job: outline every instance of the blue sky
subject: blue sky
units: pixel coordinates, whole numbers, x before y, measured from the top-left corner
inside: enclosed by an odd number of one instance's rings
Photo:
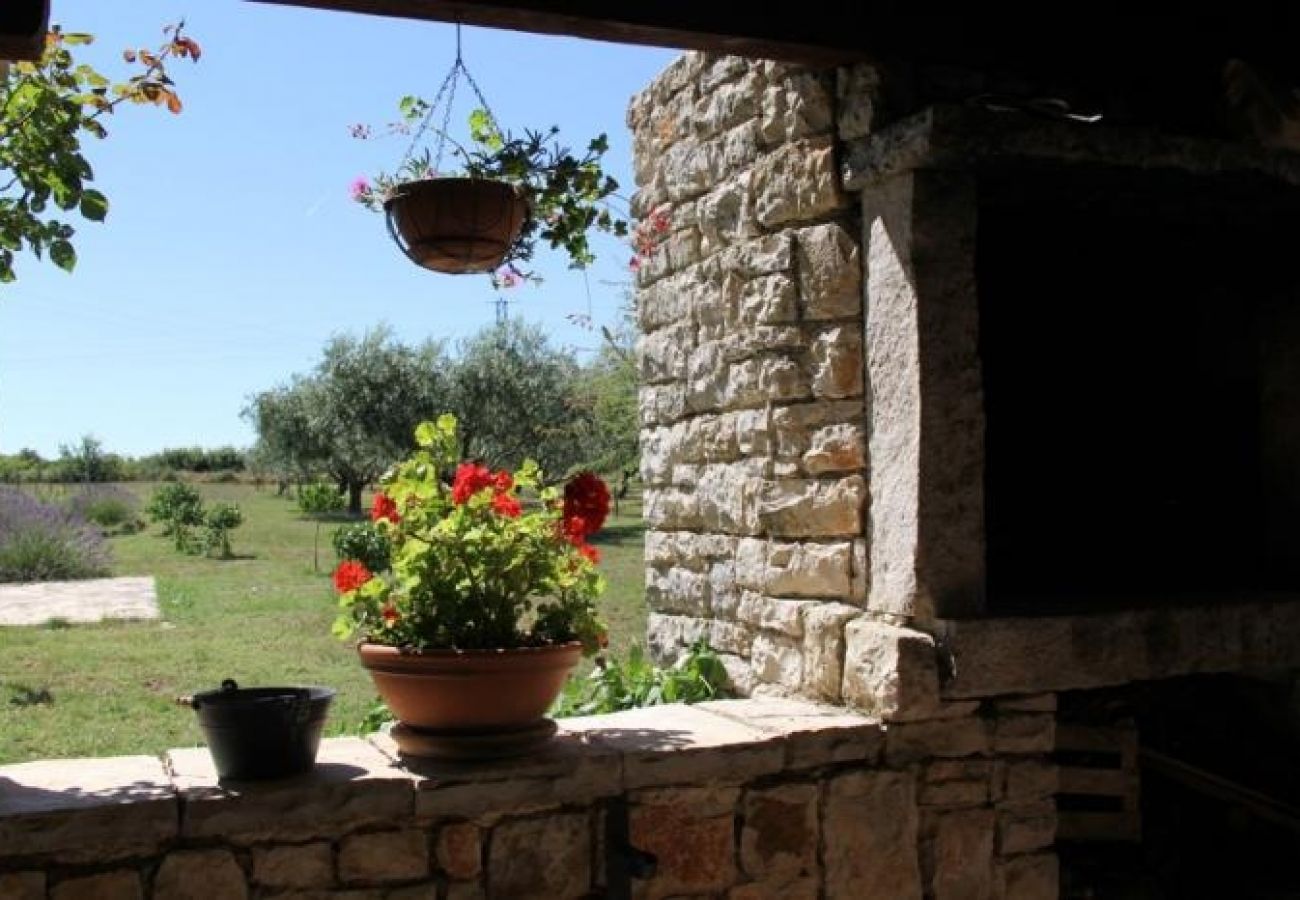
[[[348,200],[348,185],[357,176],[396,166],[407,146],[401,138],[360,142],[348,137],[349,124],[392,122],[402,94],[433,95],[454,58],[454,26],[221,0],[54,1],[54,19],[68,30],[95,33],[97,42],[81,56],[109,75],[122,72],[121,49],[158,44],[163,24],[182,18],[205,51],[200,65],[179,62],[172,68],[186,109],[178,118],[158,109],[125,109],[112,118],[108,140],[87,145],[97,184],[113,204],[107,224],[77,223],[79,263],[73,276],[26,256],[19,260],[17,284],[0,287],[0,453],[31,447],[46,455],[91,433],[111,451],[139,455],[170,446],[252,443],[253,435],[239,414],[249,395],[311,368],[331,333],[357,333],[386,322],[402,340],[462,339],[492,321],[494,295],[485,276],[441,276],[412,266],[389,241],[380,218]],[[600,131],[609,134],[608,169],[631,194],[630,136],[623,121],[628,99],[674,58],[672,51],[480,29],[464,29],[464,57],[502,126],[515,130],[555,125],[576,149]],[[630,249],[601,234],[594,239],[599,261],[585,279],[556,255],[538,250],[545,285],[511,291],[512,314],[542,324],[557,344],[583,351],[598,340],[567,318],[590,311],[597,322],[612,322],[622,301]],[[472,105],[457,105],[456,121],[463,122]]]

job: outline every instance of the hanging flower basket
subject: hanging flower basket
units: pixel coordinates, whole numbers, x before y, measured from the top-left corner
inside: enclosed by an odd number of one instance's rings
[[[444,177],[402,183],[383,204],[390,235],[411,261],[433,271],[454,274],[490,272],[500,266],[518,239],[528,217],[528,205],[515,187],[504,182],[480,178]]]
[[[0,60],[18,61],[23,60],[39,60],[44,50],[50,12],[49,0],[7,0],[0,9]]]

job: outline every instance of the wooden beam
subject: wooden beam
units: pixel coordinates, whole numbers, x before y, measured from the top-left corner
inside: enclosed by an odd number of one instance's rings
[[[38,60],[43,52],[50,11],[49,0],[6,0],[0,8],[0,60]]]
[[[817,67],[840,65],[864,59],[867,53],[858,38],[857,29],[842,26],[857,19],[861,6],[848,0],[804,0],[797,15],[767,16],[748,11],[738,15],[736,7],[695,0],[662,0],[639,4],[612,4],[587,0],[496,2],[469,0],[250,0],[256,2],[400,18],[435,21],[553,35],[563,35],[621,43],[696,50],[794,62]]]

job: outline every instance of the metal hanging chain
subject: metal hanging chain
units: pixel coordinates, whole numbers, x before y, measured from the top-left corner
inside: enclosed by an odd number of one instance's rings
[[[444,152],[459,79],[463,75],[472,90],[479,105],[485,112],[494,130],[500,130],[497,120],[476,81],[463,61],[461,37],[461,24],[456,23],[456,55],[451,68],[445,77],[404,155],[402,165],[410,161],[427,132],[441,103],[446,99],[434,154],[433,169],[439,172]]]

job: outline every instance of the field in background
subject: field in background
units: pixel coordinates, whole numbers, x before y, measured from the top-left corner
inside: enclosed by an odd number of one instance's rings
[[[336,609],[328,575],[335,561],[329,538],[336,523],[321,526],[321,573],[312,572],[312,542],[315,523],[300,516],[291,500],[241,484],[202,484],[205,500],[239,503],[246,523],[232,534],[236,559],[225,561],[177,554],[155,526],[140,534],[112,538],[115,575],[155,575],[163,619],[159,622],[64,627],[0,628],[0,764],[42,758],[151,753],[202,742],[193,711],[174,703],[177,696],[217,687],[224,678],[235,678],[241,685],[324,684],[339,690],[326,731],[334,734],[354,730],[375,699],[374,691],[352,648],[328,633]],[[621,517],[613,518],[596,540],[609,586],[601,604],[615,651],[644,640],[643,525],[637,503],[624,503]],[[145,499],[153,485],[127,485]]]

